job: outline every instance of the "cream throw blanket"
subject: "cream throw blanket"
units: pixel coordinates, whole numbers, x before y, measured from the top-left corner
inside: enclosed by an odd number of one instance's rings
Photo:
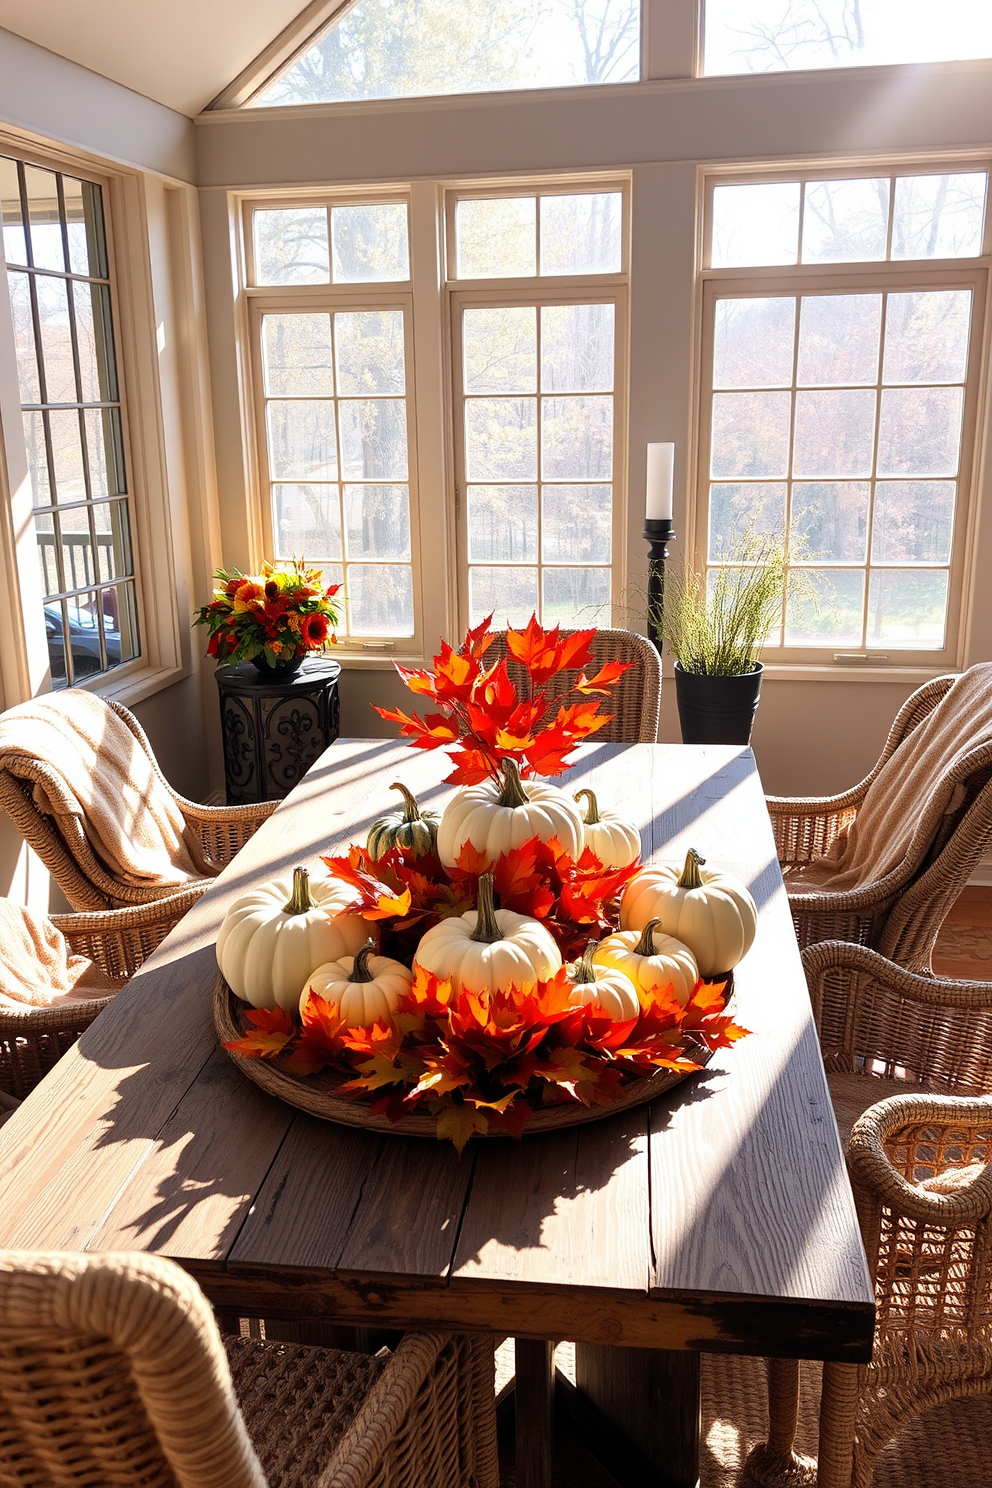
[[[884,765],[868,789],[852,826],[833,843],[828,853],[787,875],[789,891],[819,890],[844,892],[879,880],[905,862],[909,871],[915,871],[932,842],[938,838],[965,801],[966,781],[972,769],[992,766],[992,663],[982,663],[962,674],[927,719],[920,723]],[[934,827],[927,840],[913,843],[914,832],[926,812]],[[906,862],[912,846],[914,862]]]
[[[0,768],[25,777],[25,765],[40,761],[55,770],[65,789],[51,795],[43,783],[34,783],[34,802],[40,811],[56,818],[77,817],[94,853],[116,879],[134,886],[179,885],[219,871],[208,865],[194,833],[189,830],[179,806],[163,784],[145,750],[121,718],[99,698],[87,692],[71,690],[39,697],[0,714]]]
[[[48,1007],[80,1003],[109,996],[121,988],[125,982],[110,979],[100,966],[85,957],[71,954],[63,935],[50,920],[10,900],[0,898],[0,1008]]]

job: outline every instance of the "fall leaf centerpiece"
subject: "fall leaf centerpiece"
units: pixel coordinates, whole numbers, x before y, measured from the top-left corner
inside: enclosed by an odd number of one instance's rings
[[[682,899],[725,894],[728,880],[702,887],[696,853],[667,899],[653,883],[640,924],[620,912],[642,877],[637,828],[580,791],[586,805],[541,777],[561,776],[575,747],[610,720],[601,709],[628,666],[614,661],[592,670],[592,631],[545,631],[533,617],[526,628],[506,631],[506,655],[496,654],[489,620],[469,631],[458,650],[443,642],[433,672],[396,667],[411,692],[430,700],[424,715],[378,708],[416,748],[449,750],[454,790],[439,820],[398,783],[405,804],[373,824],[367,843],[324,858],[327,875],[313,892],[346,954],[310,970],[295,997],[247,998],[237,982],[258,986],[242,964],[253,910],[231,909],[239,930],[218,940],[220,969],[235,994],[252,1003],[225,1044],[263,1084],[261,1066],[323,1090],[339,1111],[347,1102],[401,1130],[432,1130],[461,1149],[472,1135],[513,1135],[591,1117],[658,1093],[744,1034],[725,1011],[729,965],[704,981],[693,948],[668,932],[669,900],[688,925],[708,925],[703,909]],[[279,965],[279,937],[300,947],[300,895],[280,885],[268,897],[259,932],[268,964]],[[727,930],[722,942],[743,954],[751,943],[745,926],[736,942]]]

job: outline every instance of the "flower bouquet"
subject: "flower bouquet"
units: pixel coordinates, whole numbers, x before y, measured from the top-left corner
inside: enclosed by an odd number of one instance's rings
[[[754,939],[755,907],[743,884],[707,869],[692,851],[683,865],[643,867],[636,824],[600,806],[591,790],[571,794],[535,777],[562,775],[575,746],[610,720],[602,708],[627,666],[612,661],[590,674],[592,632],[544,631],[534,618],[524,629],[506,631],[506,655],[493,659],[489,620],[469,632],[457,651],[443,642],[432,671],[397,668],[409,688],[431,702],[426,715],[379,709],[417,749],[449,749],[454,790],[441,816],[425,811],[399,782],[404,804],[374,823],[365,842],[322,858],[327,874],[264,887],[235,903],[218,939],[220,1026],[225,1045],[254,1079],[319,1115],[452,1139],[460,1151],[472,1135],[519,1135],[600,1115],[658,1094],[746,1033],[726,1012],[729,974]],[[548,683],[570,671],[573,683],[550,702]]]
[[[206,654],[221,663],[253,662],[261,670],[297,667],[305,656],[335,642],[334,630],[340,619],[332,600],[340,585],[323,586],[321,570],[307,567],[304,559],[293,559],[291,569],[282,570],[265,561],[258,575],[246,575],[236,570],[218,569],[214,575],[216,586],[211,602],[195,611],[193,625],[205,625],[210,633]]]

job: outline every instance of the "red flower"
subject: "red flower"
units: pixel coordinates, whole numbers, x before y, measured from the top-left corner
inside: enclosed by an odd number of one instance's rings
[[[272,601],[278,599],[280,592],[279,584],[274,580],[270,579],[264,584],[264,592],[267,600]]]
[[[322,614],[312,614],[303,618],[300,629],[301,636],[307,646],[312,648],[322,645],[326,641],[329,629],[327,619]]]

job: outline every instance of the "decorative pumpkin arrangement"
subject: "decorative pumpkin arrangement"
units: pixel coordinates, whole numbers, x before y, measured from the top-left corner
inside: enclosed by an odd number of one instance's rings
[[[323,859],[331,877],[309,882],[306,870],[242,896],[232,907],[218,938],[218,964],[233,993],[253,1007],[243,1015],[250,1031],[224,1045],[238,1055],[275,1060],[299,1077],[330,1071],[337,1091],[400,1123],[410,1111],[426,1110],[460,1150],[473,1133],[521,1135],[535,1111],[549,1104],[611,1105],[632,1082],[662,1071],[691,1072],[712,1052],[745,1034],[725,1012],[726,977],[754,940],[755,908],[746,888],[690,852],[682,870],[640,866],[638,829],[619,813],[602,810],[591,789],[568,794],[530,776],[561,773],[576,742],[600,726],[599,703],[627,668],[611,662],[590,679],[585,672],[593,632],[545,632],[534,618],[522,631],[507,631],[507,652],[524,682],[511,681],[506,659],[488,666],[489,620],[469,632],[457,653],[444,643],[432,673],[397,670],[413,691],[430,697],[438,711],[425,719],[377,710],[397,720],[415,747],[452,749],[456,789],[439,819],[397,781],[404,805],[373,822],[366,844]],[[581,671],[572,692],[548,706],[543,688],[566,667]]]

